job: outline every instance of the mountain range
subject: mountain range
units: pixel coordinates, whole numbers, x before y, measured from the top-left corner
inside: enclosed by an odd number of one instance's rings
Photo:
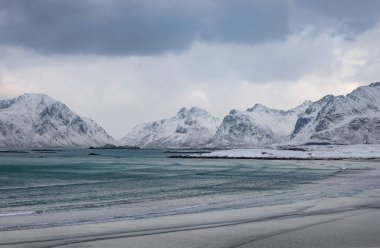
[[[244,111],[232,110],[221,121],[204,110],[194,108],[184,117],[180,114],[182,110],[174,117],[139,125],[121,140],[123,144],[157,148],[165,147],[170,148],[246,148],[256,146],[276,144],[347,144],[380,143],[380,83],[373,83],[367,86],[359,87],[345,96],[338,96],[328,95],[315,102],[306,101],[296,108],[287,111],[274,109],[258,104]],[[196,127],[184,126],[185,119],[196,119]],[[180,133],[183,127],[184,133]]]
[[[92,120],[78,115],[61,102],[53,99],[43,94],[25,94],[9,100],[0,100],[0,148],[85,147],[97,147],[109,144],[148,148],[245,148],[257,146],[276,144],[327,144],[347,144],[380,143],[380,83],[373,83],[367,86],[359,87],[345,96],[338,96],[328,95],[315,102],[306,101],[297,107],[286,111],[274,109],[258,104],[244,111],[232,110],[222,119],[213,116],[205,110],[197,107],[183,108],[173,117],[141,124],[132,129],[126,136],[119,140],[115,140],[101,127]]]

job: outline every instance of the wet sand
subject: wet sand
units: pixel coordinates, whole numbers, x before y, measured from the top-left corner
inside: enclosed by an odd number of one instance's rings
[[[4,231],[0,233],[0,247],[159,247],[172,248],[191,247],[216,247],[220,248],[247,247],[380,247],[380,190],[373,190],[351,197],[325,198],[286,205],[229,210],[152,218],[148,219],[133,220],[55,227],[25,230]]]

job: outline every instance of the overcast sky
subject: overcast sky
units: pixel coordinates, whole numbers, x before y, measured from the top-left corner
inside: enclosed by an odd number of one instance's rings
[[[374,0],[169,0],[0,0],[0,99],[8,98],[27,92],[45,93],[63,102],[80,115],[91,117],[116,138],[123,136],[134,126],[139,123],[172,116],[182,107],[198,106],[204,108],[216,116],[223,117],[232,109],[244,110],[259,102],[269,107],[283,109],[293,108],[307,99],[316,100],[327,94],[346,94],[358,86],[380,81],[380,1]]]

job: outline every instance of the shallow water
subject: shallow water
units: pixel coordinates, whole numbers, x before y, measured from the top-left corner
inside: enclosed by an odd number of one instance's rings
[[[177,159],[167,158],[168,154],[158,150],[65,150],[54,153],[29,152],[25,153],[0,153],[0,230],[23,229],[50,226],[57,226],[77,223],[98,222],[140,218],[223,209],[282,204],[323,197],[330,197],[354,194],[366,187],[375,187],[376,181],[370,182],[360,188],[356,187],[355,182],[340,184],[340,178],[372,169],[370,164],[347,161],[280,161],[248,160],[196,159]],[[87,155],[92,151],[101,155],[95,156]]]

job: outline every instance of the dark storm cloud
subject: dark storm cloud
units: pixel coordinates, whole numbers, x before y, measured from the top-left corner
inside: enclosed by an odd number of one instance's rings
[[[186,45],[185,41],[191,39],[198,24],[190,13],[179,13],[171,6],[155,10],[155,6],[148,6],[139,1],[75,1],[69,0],[55,1],[49,0],[1,1],[1,10],[0,42],[4,44],[15,45],[33,48],[44,52],[67,53],[103,53],[107,54],[132,53],[150,53],[161,49],[180,48]]]
[[[105,1],[95,0],[3,0],[0,3],[0,44],[24,47],[34,49],[46,53],[71,54],[75,53],[117,55],[145,55],[184,49],[196,40],[211,42],[227,42],[253,44],[268,41],[275,41],[284,40],[288,34],[293,31],[289,27],[290,14],[295,12],[291,8],[297,9],[299,5],[317,15],[325,16],[327,20],[339,20],[341,27],[337,28],[338,32],[347,33],[353,36],[372,25],[372,17],[362,18],[367,10],[374,14],[379,1],[300,1],[294,5],[292,0],[279,1],[275,0],[237,0],[233,1],[225,0],[158,0],[154,1],[142,0],[111,0]],[[356,9],[366,9],[356,13]]]
[[[308,11],[309,15],[303,20],[305,23],[309,23],[319,27],[326,27],[335,28],[333,35],[341,35],[348,40],[354,40],[355,36],[359,35],[374,26],[379,20],[380,1],[376,0],[300,0],[296,0],[296,6],[298,6],[301,11],[304,10]]]
[[[203,38],[208,39],[213,41],[217,40],[221,41],[243,43],[256,43],[271,40],[281,40],[285,38],[289,31],[288,27],[289,11],[289,6],[286,1],[267,1],[261,0],[257,1],[239,0],[232,1],[226,0],[224,1],[214,1],[219,3],[215,5],[211,17],[214,21],[205,31]]]
[[[163,51],[183,49],[196,40],[243,42],[258,42],[268,40],[282,39],[287,32],[286,21],[286,7],[284,3],[276,1],[174,1],[153,1],[139,0],[119,1],[35,0],[2,0],[0,4],[0,44],[13,45],[36,49],[43,52],[62,53],[126,54],[149,54]]]
[[[358,19],[375,17],[377,18],[379,14],[380,1],[376,0],[296,0],[297,5],[306,7],[314,11],[320,15],[328,16],[329,18],[342,19]]]

